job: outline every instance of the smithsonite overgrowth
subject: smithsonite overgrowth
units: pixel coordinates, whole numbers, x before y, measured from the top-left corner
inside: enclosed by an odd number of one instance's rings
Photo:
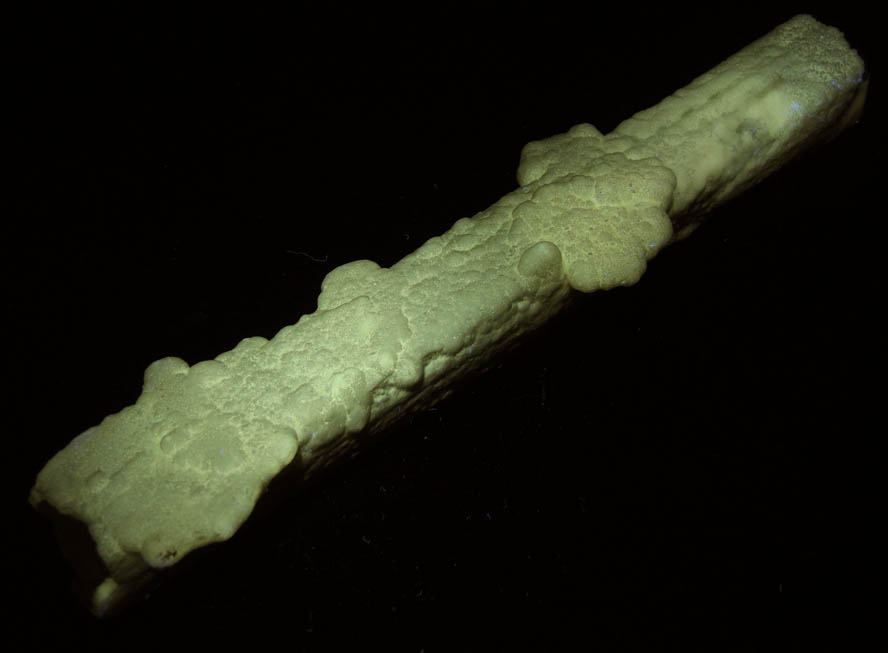
[[[838,31],[799,15],[657,105],[632,117],[606,136],[587,123],[524,148],[518,173],[519,188],[472,218],[464,218],[388,269],[366,259],[339,266],[325,277],[316,310],[271,338],[249,337],[214,359],[191,366],[176,357],[159,360],[146,369],[143,391],[137,402],[81,434],[44,466],[31,492],[31,503],[86,524],[102,569],[88,575],[91,608],[99,615],[115,608],[158,570],[172,566],[193,550],[230,537],[251,513],[269,482],[287,468],[304,480],[351,455],[374,436],[411,411],[424,409],[447,394],[457,378],[489,365],[494,356],[582,294],[637,282],[651,257],[677,237],[686,236],[707,212],[784,164],[805,147],[834,135],[858,117],[865,93],[863,63]]]

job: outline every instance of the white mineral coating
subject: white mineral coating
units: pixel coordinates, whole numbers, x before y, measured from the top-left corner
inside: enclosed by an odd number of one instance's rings
[[[29,499],[85,523],[108,574],[92,591],[92,610],[104,615],[155,571],[173,565],[194,549],[230,538],[248,517],[270,480],[297,461],[304,479],[349,456],[400,417],[438,401],[459,378],[490,363],[493,356],[549,319],[578,294],[636,283],[655,254],[677,237],[687,235],[706,212],[768,175],[806,147],[830,138],[857,119],[865,96],[864,64],[837,30],[799,15],[650,109],[637,113],[606,136],[587,123],[524,148],[518,173],[520,187],[472,218],[464,218],[388,269],[364,259],[335,268],[324,279],[316,310],[271,338],[246,338],[230,351],[190,367],[181,358],[164,358],[148,366],[139,400],[81,434],[47,463],[38,476]]]

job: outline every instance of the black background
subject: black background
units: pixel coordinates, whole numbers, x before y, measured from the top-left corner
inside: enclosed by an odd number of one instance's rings
[[[468,630],[505,638],[541,630],[547,639],[580,629],[587,645],[651,649],[713,625],[724,639],[715,650],[755,646],[770,628],[794,644],[847,616],[867,620],[865,543],[872,516],[859,514],[878,427],[860,427],[867,374],[879,365],[882,347],[874,337],[882,208],[872,205],[883,168],[878,40],[871,16],[838,2],[829,9],[721,6],[700,10],[512,5],[504,9],[322,10],[303,7],[291,14],[231,8],[182,11],[54,8],[13,21],[10,75],[12,202],[3,230],[9,424],[7,459],[19,556],[10,560],[16,604],[43,624],[30,643],[115,647],[176,631],[209,638],[247,632],[262,646],[284,632],[293,648],[327,648],[345,633],[396,650],[485,650]],[[379,446],[300,493],[196,566],[114,620],[96,621],[70,593],[68,572],[42,519],[26,507],[27,493],[41,465],[76,434],[136,400],[147,364],[170,354],[194,364],[231,348],[244,336],[266,336],[313,310],[323,275],[344,262],[369,257],[385,267],[512,190],[521,146],[589,121],[605,133],[802,10],[843,31],[873,72],[868,110],[859,124],[719,211],[693,237],[662,252],[636,287],[595,295],[439,406],[404,424]]]

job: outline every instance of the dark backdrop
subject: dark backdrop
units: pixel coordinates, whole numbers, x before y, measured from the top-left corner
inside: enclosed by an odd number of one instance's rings
[[[611,651],[628,642],[657,642],[713,624],[734,644],[761,641],[757,633],[776,625],[792,641],[858,602],[866,521],[857,512],[877,430],[854,423],[868,403],[862,380],[881,354],[872,329],[881,294],[876,190],[883,91],[874,75],[869,109],[859,125],[720,210],[690,239],[661,253],[637,286],[596,295],[439,406],[397,429],[384,443],[287,502],[193,569],[113,621],[98,622],[81,609],[69,591],[67,572],[44,523],[24,505],[35,473],[71,437],[136,400],[146,365],[168,354],[196,363],[231,348],[245,336],[269,336],[314,308],[321,280],[335,266],[362,257],[389,266],[461,217],[472,215],[512,190],[521,146],[589,121],[605,133],[797,13],[798,9],[590,7],[568,10],[546,5],[486,12],[464,9],[410,11],[302,9],[291,15],[241,9],[172,11],[50,10],[21,19],[11,53],[11,205],[3,230],[9,423],[7,465],[15,514],[26,513],[13,537],[27,552],[13,561],[18,605],[45,624],[35,639],[120,646],[134,637],[184,627],[209,636],[233,625],[260,638],[285,629],[293,645],[323,648],[344,632],[405,650],[471,650],[474,638],[450,647],[441,643],[472,624],[495,636],[580,630]],[[837,5],[815,17],[842,30],[875,70],[878,39],[867,15]]]

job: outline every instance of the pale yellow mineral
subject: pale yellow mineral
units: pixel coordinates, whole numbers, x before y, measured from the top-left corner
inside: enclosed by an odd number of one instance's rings
[[[838,31],[803,14],[782,25],[655,106],[628,119],[606,136],[587,123],[524,148],[518,173],[520,187],[471,219],[465,218],[388,269],[364,259],[335,268],[324,280],[316,309],[270,339],[246,338],[233,349],[191,367],[179,358],[163,358],[148,367],[138,402],[82,433],[44,466],[31,492],[30,503],[86,525],[99,570],[87,576],[92,611],[105,615],[158,571],[172,566],[197,548],[230,538],[250,515],[270,480],[289,469],[299,482],[348,457],[397,420],[444,397],[461,377],[491,363],[492,357],[547,320],[580,294],[636,283],[655,254],[678,237],[686,236],[708,211],[762,179],[810,145],[828,139],[857,119],[865,97],[864,64]]]

